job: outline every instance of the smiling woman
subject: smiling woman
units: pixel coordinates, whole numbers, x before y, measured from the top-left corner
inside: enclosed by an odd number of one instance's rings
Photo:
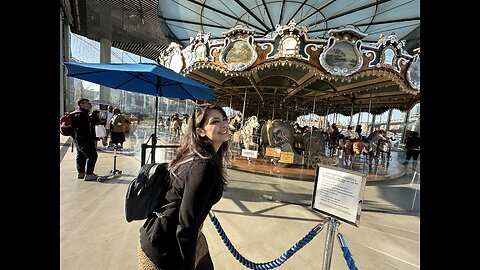
[[[221,199],[226,181],[225,169],[223,165],[227,155],[229,135],[228,130],[228,119],[224,110],[219,106],[204,104],[196,107],[188,122],[188,126],[185,134],[173,160],[169,163],[168,168],[172,181],[171,189],[167,191],[165,198],[166,203],[180,200],[180,206],[168,214],[167,225],[161,228],[155,227],[156,219],[163,218],[152,213],[140,229],[139,264],[139,269],[213,269],[213,264],[206,240],[201,230],[203,223],[212,207]],[[155,239],[154,243],[151,239]]]

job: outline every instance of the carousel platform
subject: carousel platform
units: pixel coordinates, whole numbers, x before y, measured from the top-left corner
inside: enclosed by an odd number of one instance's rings
[[[259,158],[250,158],[250,164],[246,157],[237,156],[230,159],[228,168],[241,171],[287,179],[290,179],[314,182],[316,171],[310,167],[292,164],[284,165],[274,165],[269,159]],[[404,160],[404,156],[403,152],[392,151],[391,155],[391,159],[388,166],[380,164],[377,166],[374,165],[370,171],[368,165],[364,160],[360,159],[354,160],[352,170],[367,174],[366,181],[378,181],[394,179],[404,176],[407,169],[405,165],[402,164]],[[341,160],[336,166],[342,168],[347,168]]]

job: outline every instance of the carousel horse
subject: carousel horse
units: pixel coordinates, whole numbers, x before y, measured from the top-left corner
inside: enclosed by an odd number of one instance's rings
[[[375,154],[376,157],[381,159],[382,160],[382,164],[385,164],[385,160],[388,167],[391,155],[391,150],[392,146],[390,140],[391,142],[391,139],[385,135],[384,138],[379,138],[377,141],[377,146]]]
[[[293,153],[293,162],[284,163],[279,161],[282,159],[278,157],[271,157],[270,159],[273,164],[283,167],[289,166],[289,164],[300,165],[305,165],[315,168],[319,164],[323,164],[335,166],[338,162],[338,158],[325,157],[325,147],[326,137],[325,133],[319,130],[316,130],[302,134],[295,133],[293,127],[285,121],[277,119],[273,121],[268,133],[270,139],[267,147],[280,148],[282,153],[288,152],[289,153]],[[302,136],[303,140],[302,144],[304,148],[299,148],[293,147],[296,141],[295,136],[296,134],[298,139],[298,135]]]
[[[303,143],[305,150],[305,152],[309,154],[311,156],[316,156],[324,154],[325,150],[325,137],[323,132],[319,130],[315,130],[311,132],[306,132],[303,136]]]
[[[316,170],[317,165],[320,164],[332,165],[335,166],[338,162],[338,157],[335,161],[335,158],[326,158],[325,153],[326,142],[328,138],[328,134],[324,132],[319,130],[314,131],[305,133],[303,138],[304,140],[303,144],[305,145],[305,155],[308,165]]]
[[[294,153],[294,159],[293,164],[301,164],[301,155],[295,151],[294,142],[294,130],[292,126],[284,121],[282,120],[276,119],[272,121],[272,124],[268,131],[269,135],[269,147],[280,148],[282,152],[287,152]],[[276,165],[284,167],[289,164],[278,162],[280,160],[277,156],[273,158],[271,158],[271,162]]]
[[[354,158],[359,156],[363,153],[365,152],[365,144],[359,139],[348,139],[344,138],[339,140],[339,147],[342,151],[343,156],[345,164],[347,167],[352,168]]]
[[[293,127],[282,120],[275,119],[277,120],[273,120],[272,125],[269,130],[270,143],[269,145],[273,147],[281,147],[283,152],[288,150],[286,148],[284,151],[283,146],[287,146],[289,152],[294,151],[294,132]]]
[[[254,129],[258,129],[260,125],[256,116],[254,115],[255,116],[250,116],[245,122],[243,127],[240,130],[240,136],[239,141],[243,144],[243,148],[253,150],[258,150],[258,144],[254,142],[253,137],[254,133]]]
[[[386,156],[387,165],[388,167],[390,157],[391,145],[389,139],[386,135],[386,130],[376,130],[370,134],[363,143],[365,150],[369,156],[369,168],[371,168],[373,159],[375,160],[375,164],[378,165],[378,161],[379,157],[384,161]]]
[[[352,140],[344,138],[338,140],[338,147],[341,151],[346,167],[352,168],[354,158],[359,156],[363,154],[368,156],[368,163],[370,170],[374,160],[376,165],[378,165],[379,158],[381,159],[381,163],[384,164],[386,160],[386,165],[388,166],[390,157],[391,145],[385,131],[383,130],[376,130],[369,135],[366,139],[354,139]]]

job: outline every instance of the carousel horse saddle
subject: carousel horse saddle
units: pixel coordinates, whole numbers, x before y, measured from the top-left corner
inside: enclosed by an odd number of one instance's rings
[[[355,140],[357,141],[354,141],[352,145],[353,151],[356,155],[360,155],[363,149],[363,143],[359,140]]]

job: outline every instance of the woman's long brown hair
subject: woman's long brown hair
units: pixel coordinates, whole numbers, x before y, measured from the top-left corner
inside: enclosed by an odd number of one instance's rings
[[[200,136],[196,133],[196,128],[203,128],[205,125],[206,117],[209,111],[214,110],[218,110],[224,118],[228,119],[228,118],[225,112],[220,106],[208,104],[202,104],[197,106],[188,121],[188,127],[183,137],[179,148],[178,148],[174,157],[168,166],[168,171],[173,174],[178,164],[183,161],[191,157],[197,156],[204,159],[210,159],[214,161],[217,173],[220,177],[221,182],[227,185],[226,172],[223,166],[223,160],[228,161],[228,157],[227,153],[228,149],[228,141],[222,143],[217,152],[215,152],[215,149],[210,139],[204,135],[204,137]]]

